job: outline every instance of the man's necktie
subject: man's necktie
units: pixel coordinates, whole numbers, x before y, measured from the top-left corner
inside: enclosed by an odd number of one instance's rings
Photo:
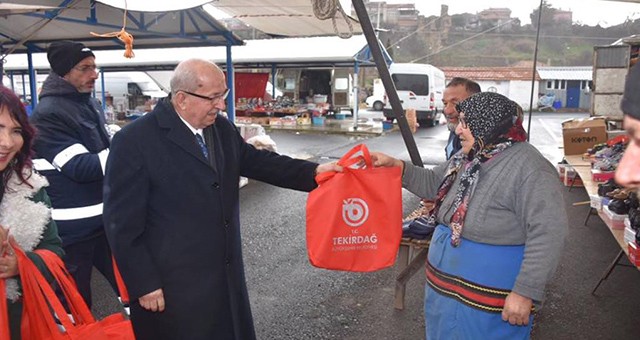
[[[195,135],[198,143],[204,156],[208,161],[209,157],[208,149],[204,141],[202,136],[200,134],[196,133]]]

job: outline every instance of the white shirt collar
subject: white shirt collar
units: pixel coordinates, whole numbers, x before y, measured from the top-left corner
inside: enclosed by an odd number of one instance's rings
[[[180,114],[176,112],[181,121],[191,130],[194,135],[197,134],[198,134],[203,137],[202,129],[196,129],[185,120]]]

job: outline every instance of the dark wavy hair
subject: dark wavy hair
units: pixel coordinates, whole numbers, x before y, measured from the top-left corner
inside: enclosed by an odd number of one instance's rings
[[[23,140],[23,146],[16,154],[13,160],[10,161],[8,166],[2,173],[2,184],[4,188],[1,193],[3,194],[7,187],[7,184],[13,170],[21,182],[31,186],[27,181],[30,176],[30,172],[26,172],[26,178],[23,169],[32,169],[32,145],[35,133],[35,129],[30,123],[24,106],[14,92],[10,89],[4,86],[0,85],[0,110],[6,110],[10,115],[21,127],[21,133]]]

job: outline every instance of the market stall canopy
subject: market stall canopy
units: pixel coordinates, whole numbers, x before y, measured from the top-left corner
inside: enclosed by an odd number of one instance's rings
[[[212,0],[191,0],[169,1],[160,1],[138,0],[99,0],[97,1],[113,7],[124,9],[125,7],[129,10],[145,12],[160,12],[181,10],[198,7],[210,2]]]
[[[6,16],[16,14],[20,14],[36,12],[43,12],[47,10],[52,10],[57,8],[55,7],[44,6],[32,5],[16,4],[10,3],[0,3],[0,16]]]
[[[247,40],[245,45],[232,47],[232,59],[235,68],[270,68],[274,65],[279,68],[294,67],[353,67],[356,61],[362,66],[373,66],[373,62],[367,52],[369,48],[363,35],[357,35],[347,39],[342,39],[338,37],[322,37],[290,38],[255,40]],[[196,56],[208,59],[219,64],[226,64],[226,47],[196,47],[176,49],[153,49],[137,50],[135,59],[125,59],[120,51],[96,51],[97,61],[100,67],[109,71],[161,70],[172,70],[181,61]],[[23,71],[28,68],[27,60],[20,55],[6,57],[5,70],[10,71]],[[49,65],[45,53],[35,53],[33,57],[33,67],[38,70],[49,70]]]
[[[109,6],[99,2],[76,0],[40,0],[29,1],[30,5],[41,7],[46,6],[47,11],[20,13],[0,18],[0,41],[4,55],[14,52],[23,53],[29,51],[34,52],[45,51],[50,42],[65,39],[82,42],[94,50],[111,49],[123,49],[123,44],[116,38],[101,38],[91,36],[89,32],[104,33],[122,30],[124,13],[122,9]],[[170,47],[238,45],[244,43],[241,39],[228,30],[199,6],[192,8],[163,12],[148,12],[128,11],[126,30],[134,36],[134,49]],[[15,6],[25,6],[16,2]]]
[[[323,20],[316,18],[313,11],[313,4],[317,2],[330,2],[326,0],[219,0],[211,3],[211,5],[233,17],[240,20],[253,27],[270,35],[283,36],[315,36],[345,34],[351,31],[355,34],[362,34],[362,28],[357,20],[349,16],[345,19],[338,12],[335,17],[336,29],[331,19]],[[350,13],[348,7],[345,12]]]

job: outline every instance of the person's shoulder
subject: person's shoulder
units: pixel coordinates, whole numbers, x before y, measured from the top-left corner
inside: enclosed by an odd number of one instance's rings
[[[216,127],[228,128],[232,128],[235,129],[235,125],[227,118],[229,117],[223,116],[219,112],[215,122]]]
[[[513,156],[511,160],[514,164],[519,164],[523,172],[528,173],[533,173],[538,172],[542,173],[547,172],[555,174],[556,170],[552,163],[534,146],[527,142],[516,143],[512,148],[512,154]]]
[[[61,116],[69,115],[71,111],[70,105],[74,105],[72,100],[64,96],[50,95],[51,96],[42,97],[37,104],[33,112],[32,116],[36,117],[46,115],[63,115]]]
[[[237,133],[238,129],[236,125],[230,120],[226,117],[219,114],[218,115],[214,124],[215,128],[220,132],[225,133]]]
[[[156,113],[152,111],[139,118],[136,119],[126,124],[116,135],[120,134],[127,135],[134,135],[139,134],[151,129],[157,125],[155,117]]]

